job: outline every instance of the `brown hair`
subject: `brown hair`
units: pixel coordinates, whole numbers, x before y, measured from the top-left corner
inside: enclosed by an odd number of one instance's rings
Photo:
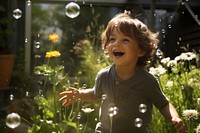
[[[109,38],[112,32],[116,25],[118,26],[118,30],[124,34],[125,35],[131,38],[135,38],[141,50],[145,51],[145,55],[139,58],[138,61],[137,65],[147,65],[150,61],[150,60],[154,53],[156,48],[159,41],[157,37],[158,37],[158,33],[154,33],[150,31],[146,25],[139,20],[131,16],[131,12],[127,11],[123,12],[125,13],[120,13],[116,15],[113,19],[110,20],[104,32],[103,32],[101,37],[102,41],[102,48],[105,50],[109,42]]]

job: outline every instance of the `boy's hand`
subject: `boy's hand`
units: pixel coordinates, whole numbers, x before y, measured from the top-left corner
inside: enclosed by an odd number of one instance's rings
[[[186,133],[185,125],[182,120],[178,117],[175,118],[174,119],[173,117],[172,122],[175,128],[177,128],[178,132],[179,133]]]
[[[70,87],[68,91],[61,92],[60,94],[61,98],[60,97],[59,102],[63,102],[62,106],[66,106],[65,107],[70,105],[71,104],[72,104],[82,99],[80,99],[81,97],[80,96],[80,92],[75,88]]]

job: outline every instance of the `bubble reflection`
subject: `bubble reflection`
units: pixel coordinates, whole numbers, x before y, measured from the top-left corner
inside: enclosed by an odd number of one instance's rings
[[[147,111],[147,106],[144,104],[140,104],[139,107],[139,112],[144,113]]]
[[[140,118],[136,118],[134,122],[135,127],[136,127],[140,128],[142,125],[142,119]]]
[[[19,126],[21,121],[21,119],[19,115],[20,114],[15,113],[11,113],[9,114],[8,114],[5,121],[6,121],[6,124],[8,127],[13,129]]]
[[[18,19],[22,17],[22,11],[21,10],[17,8],[17,10],[16,8],[13,12],[13,17],[16,19]]]
[[[117,115],[118,111],[118,108],[115,106],[111,106],[108,111],[110,117],[112,117],[116,115]]]
[[[71,18],[76,18],[80,13],[80,7],[77,3],[71,2],[65,6],[65,12],[66,16],[70,17]]]

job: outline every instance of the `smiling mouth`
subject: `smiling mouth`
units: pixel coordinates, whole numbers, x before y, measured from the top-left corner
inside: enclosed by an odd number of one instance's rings
[[[120,57],[124,55],[126,53],[120,52],[113,52],[113,55],[116,56]]]

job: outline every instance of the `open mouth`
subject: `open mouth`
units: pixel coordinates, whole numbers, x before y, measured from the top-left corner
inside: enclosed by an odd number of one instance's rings
[[[120,57],[124,55],[126,53],[122,52],[113,52],[113,55],[116,56]]]

